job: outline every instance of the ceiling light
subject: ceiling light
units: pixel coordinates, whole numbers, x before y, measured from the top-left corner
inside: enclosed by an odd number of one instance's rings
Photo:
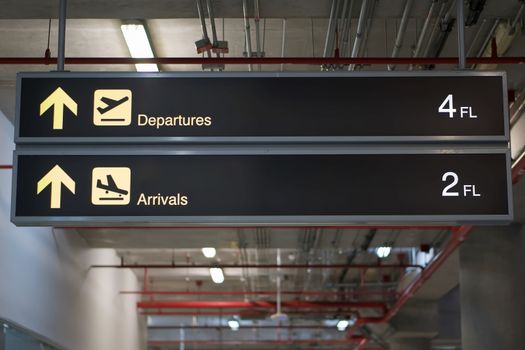
[[[203,254],[206,258],[214,258],[216,255],[216,249],[212,247],[205,247],[201,249]]]
[[[228,326],[232,329],[230,330],[237,331],[239,329],[240,325],[239,321],[235,319],[232,319],[228,320]]]
[[[377,257],[381,259],[386,258],[390,255],[392,248],[387,246],[383,246],[376,249],[376,253]]]
[[[214,283],[219,284],[223,283],[225,278],[224,277],[223,271],[222,268],[218,267],[213,267],[209,269],[211,277]]]
[[[121,29],[123,34],[131,56],[133,58],[155,58],[150,44],[146,30],[143,24],[122,24]],[[136,70],[139,72],[158,72],[159,70],[157,64],[135,64]]]
[[[337,324],[337,327],[338,331],[345,331],[346,329],[349,325],[349,321],[345,319],[344,320],[340,320]]]

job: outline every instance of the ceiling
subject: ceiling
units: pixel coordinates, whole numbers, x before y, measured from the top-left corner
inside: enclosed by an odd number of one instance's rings
[[[147,291],[187,292],[187,295],[143,295],[143,301],[227,300],[232,301],[275,301],[276,295],[232,295],[212,296],[198,293],[209,291],[229,293],[265,291],[276,292],[278,275],[284,291],[332,292],[332,294],[283,294],[283,301],[299,299],[310,302],[357,301],[383,301],[391,307],[398,293],[419,273],[417,268],[380,268],[377,264],[419,264],[422,249],[433,248],[435,254],[445,247],[451,236],[447,229],[349,227],[345,228],[216,228],[201,229],[144,227],[140,228],[69,229],[81,235],[91,248],[116,248],[124,265],[183,265],[179,268],[133,269]],[[123,20],[144,19],[157,57],[198,57],[194,42],[203,37],[194,0],[88,0],[68,0],[66,57],[130,57],[120,29]],[[359,312],[360,316],[379,317],[382,313],[375,308],[358,309],[351,307],[319,313],[317,309],[287,309],[292,325],[305,328],[278,330],[263,327],[279,324],[267,318],[273,309],[243,318],[243,326],[250,328],[234,334],[227,329],[227,322],[234,314],[241,315],[241,309],[226,310],[222,316],[201,314],[218,309],[203,309],[200,316],[158,315],[172,310],[142,308],[138,312],[155,314],[148,318],[151,349],[179,348],[180,324],[196,327],[186,330],[185,338],[208,342],[186,343],[186,349],[218,348],[214,341],[223,340],[222,345],[242,349],[260,349],[291,346],[285,339],[294,339],[294,348],[354,348],[361,339],[345,341],[345,333],[334,331],[333,319]],[[332,0],[260,0],[262,44],[266,57],[319,57],[323,55]],[[0,51],[4,57],[42,57],[47,47],[49,18],[56,18],[59,1],[21,0],[0,0]],[[392,52],[405,0],[374,0],[375,8],[361,56],[389,57]],[[436,317],[434,305],[458,285],[459,257],[454,253],[414,297],[422,303],[414,306],[422,320]],[[517,0],[488,0],[479,21],[466,29],[466,46],[471,55],[484,49],[481,45],[495,19],[502,19],[498,32],[505,32],[507,24],[514,20],[521,3]],[[214,6],[219,40],[228,40],[230,52],[227,57],[242,57],[245,50],[242,0],[214,0]],[[0,65],[0,109],[13,121],[16,72],[54,70],[55,66],[23,65]],[[413,6],[399,57],[411,57],[432,0],[417,0]],[[400,312],[396,328],[389,324],[362,327],[354,334],[374,339],[374,344],[380,345],[403,332],[401,319],[407,317]],[[279,254],[283,264],[304,264],[304,268],[282,268],[279,274],[275,268],[224,267],[226,281],[221,285],[211,282],[207,265],[275,265]],[[517,30],[506,36],[508,47],[499,46],[504,56],[525,56],[525,37],[520,19]],[[511,90],[522,91],[525,87],[525,65],[504,65],[490,68],[507,71]],[[134,71],[132,65],[70,65],[65,68],[72,71]],[[516,222],[525,222],[525,185],[523,181],[514,188]],[[433,324],[428,323],[428,327],[410,331],[412,337],[426,337],[444,345],[457,344],[458,339],[440,340]],[[441,57],[457,56],[455,25],[444,44]],[[349,49],[355,37],[361,1],[355,0],[351,19]],[[320,70],[319,66],[272,66],[251,67],[255,70]],[[57,51],[57,20],[52,20],[50,36],[50,49],[53,57]],[[346,269],[342,267],[306,267],[314,264],[326,265],[363,264],[375,266],[365,269]],[[203,70],[197,65],[164,65],[162,71]],[[390,244],[395,248],[388,258],[379,261],[375,248]],[[199,249],[206,246],[217,247],[217,258],[205,259]],[[226,70],[249,70],[248,66],[227,66]],[[357,67],[367,70],[386,70],[386,66]],[[456,69],[456,66],[440,66],[435,69]],[[364,290],[372,292],[364,295],[351,294]],[[398,66],[397,70],[406,70],[408,66]],[[430,25],[438,23],[434,15]],[[254,25],[250,33],[255,37]]]

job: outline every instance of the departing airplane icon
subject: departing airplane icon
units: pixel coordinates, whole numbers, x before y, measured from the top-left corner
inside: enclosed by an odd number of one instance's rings
[[[118,100],[115,100],[107,97],[103,97],[99,100],[107,105],[103,108],[98,106],[97,110],[98,110],[100,114],[104,114],[109,111],[115,108],[125,102],[129,100],[129,96],[126,96]]]
[[[132,94],[131,90],[125,89],[99,89],[94,91],[93,120],[94,125],[99,126],[129,126],[132,121]]]

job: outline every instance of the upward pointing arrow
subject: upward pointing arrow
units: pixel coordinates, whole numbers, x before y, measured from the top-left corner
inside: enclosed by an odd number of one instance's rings
[[[62,183],[71,193],[75,194],[75,181],[61,168],[56,164],[49,172],[38,181],[37,186],[37,195],[41,193],[45,188],[51,185],[51,198],[50,207],[54,209],[61,208],[61,187]]]
[[[48,96],[40,105],[40,117],[53,105],[53,130],[63,130],[63,122],[64,106],[68,108],[76,117],[77,113],[77,103],[59,86],[55,91]]]

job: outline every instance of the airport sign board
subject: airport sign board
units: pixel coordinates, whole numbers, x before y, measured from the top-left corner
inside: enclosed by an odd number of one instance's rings
[[[204,225],[209,224],[324,224],[396,222],[499,222],[512,220],[512,212],[509,171],[510,163],[508,150],[472,150],[394,149],[315,149],[291,152],[261,147],[244,151],[213,147],[190,150],[168,151],[152,148],[101,148],[63,150],[46,149],[15,152],[12,219],[17,225],[63,225],[70,226],[135,224],[139,223]]]
[[[53,72],[49,73],[22,73],[18,75],[15,135],[17,144],[36,143],[131,144],[200,143],[353,142],[507,142],[509,133],[505,74],[489,72],[437,72],[281,73],[91,73]]]

